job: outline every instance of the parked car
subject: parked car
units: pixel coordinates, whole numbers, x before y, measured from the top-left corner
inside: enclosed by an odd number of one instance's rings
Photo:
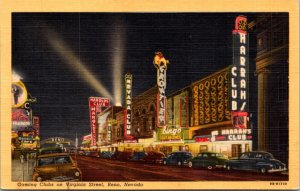
[[[94,157],[100,157],[99,152],[97,151],[89,151],[88,153],[87,151],[87,156]]]
[[[146,163],[157,163],[161,164],[163,160],[164,156],[165,157],[164,153],[156,151],[149,151],[151,152],[147,152],[145,157],[142,160]]]
[[[142,161],[145,156],[146,156],[146,153],[142,151],[137,151],[139,152],[133,152],[133,154],[131,155],[129,160],[132,161]]]
[[[206,168],[210,170],[214,168],[223,168],[225,164],[225,161],[229,160],[227,156],[220,153],[212,152],[202,152],[197,155],[197,156],[192,158],[188,160],[188,165],[190,168],[195,167],[197,167]]]
[[[113,156],[114,152],[110,151],[103,151],[100,153],[100,157],[105,159],[109,159]]]
[[[78,168],[70,155],[66,153],[55,153],[53,154],[46,154],[38,156],[37,160],[36,165],[34,168],[33,177],[33,181],[81,181],[82,179],[82,174],[80,169]]]
[[[179,165],[177,166],[185,165],[187,164],[189,159],[193,157],[191,153],[186,151],[175,151],[177,152],[173,152],[163,159],[163,164],[166,165]]]
[[[47,154],[58,153],[63,153],[64,152],[62,148],[58,147],[49,147],[45,148],[41,148],[39,151],[39,155]]]
[[[79,150],[78,153],[80,155],[85,155],[85,151],[81,150]]]
[[[130,151],[124,151],[120,152],[121,151],[117,152],[116,157],[117,160],[126,161],[128,161],[132,155],[132,152]]]
[[[271,153],[259,151],[254,151],[250,152],[247,152],[243,153],[237,158],[226,161],[225,166],[226,169],[229,170],[234,169],[239,170],[243,170],[258,171],[262,173],[273,172],[279,172],[286,171],[287,169],[285,164],[280,161],[275,159]]]

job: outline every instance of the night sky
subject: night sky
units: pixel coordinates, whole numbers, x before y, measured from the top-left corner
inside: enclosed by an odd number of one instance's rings
[[[114,95],[113,74],[114,63],[116,55],[123,55],[116,61],[122,64],[121,76],[122,92],[124,93],[124,74],[128,72],[133,73],[133,96],[137,95],[150,88],[156,84],[156,70],[152,63],[155,51],[161,51],[170,62],[167,72],[167,95],[188,85],[192,82],[200,79],[232,64],[232,31],[234,27],[235,18],[240,13],[217,14],[213,13],[91,13],[14,13],[12,17],[12,69],[21,75],[29,93],[38,100],[32,104],[33,115],[40,116],[40,131],[42,139],[56,136],[60,136],[74,140],[76,132],[79,137],[90,133],[90,129],[88,105],[88,98],[92,96],[99,97],[103,96],[84,80],[82,69],[62,57],[62,52],[52,47],[48,39],[54,36],[60,39],[62,45],[68,47],[67,51],[77,58],[92,74],[97,80],[101,82],[111,95]],[[250,21],[253,15],[243,13]],[[123,40],[119,41],[120,33]],[[124,104],[124,95],[121,100]]]

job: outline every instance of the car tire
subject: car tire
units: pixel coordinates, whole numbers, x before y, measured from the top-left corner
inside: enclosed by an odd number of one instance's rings
[[[193,163],[191,161],[188,163],[188,167],[192,168],[193,167]]]
[[[212,165],[208,165],[207,168],[208,170],[212,170],[213,168],[213,166]]]
[[[263,174],[268,172],[266,168],[262,167],[264,168],[260,168],[260,172]]]
[[[166,165],[167,165],[167,163],[164,159],[163,164]]]
[[[180,162],[179,160],[177,163],[178,166],[181,166],[182,164],[181,160]]]
[[[230,165],[226,165],[226,170],[228,170],[228,171],[232,169]]]

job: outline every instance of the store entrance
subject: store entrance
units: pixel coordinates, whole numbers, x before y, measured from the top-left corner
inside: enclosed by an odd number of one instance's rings
[[[232,157],[238,157],[241,152],[242,152],[242,148],[241,144],[232,144]]]

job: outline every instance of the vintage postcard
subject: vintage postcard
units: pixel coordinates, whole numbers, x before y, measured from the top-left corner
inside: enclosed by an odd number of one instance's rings
[[[50,189],[113,190],[141,190],[192,189],[196,190],[219,189],[271,190],[278,189],[299,189],[299,2],[295,0],[273,1],[218,0],[214,1],[200,0],[151,1],[121,0],[112,1],[98,0],[93,1],[41,0],[6,0],[0,2],[1,124],[1,189],[18,189],[37,190]]]

